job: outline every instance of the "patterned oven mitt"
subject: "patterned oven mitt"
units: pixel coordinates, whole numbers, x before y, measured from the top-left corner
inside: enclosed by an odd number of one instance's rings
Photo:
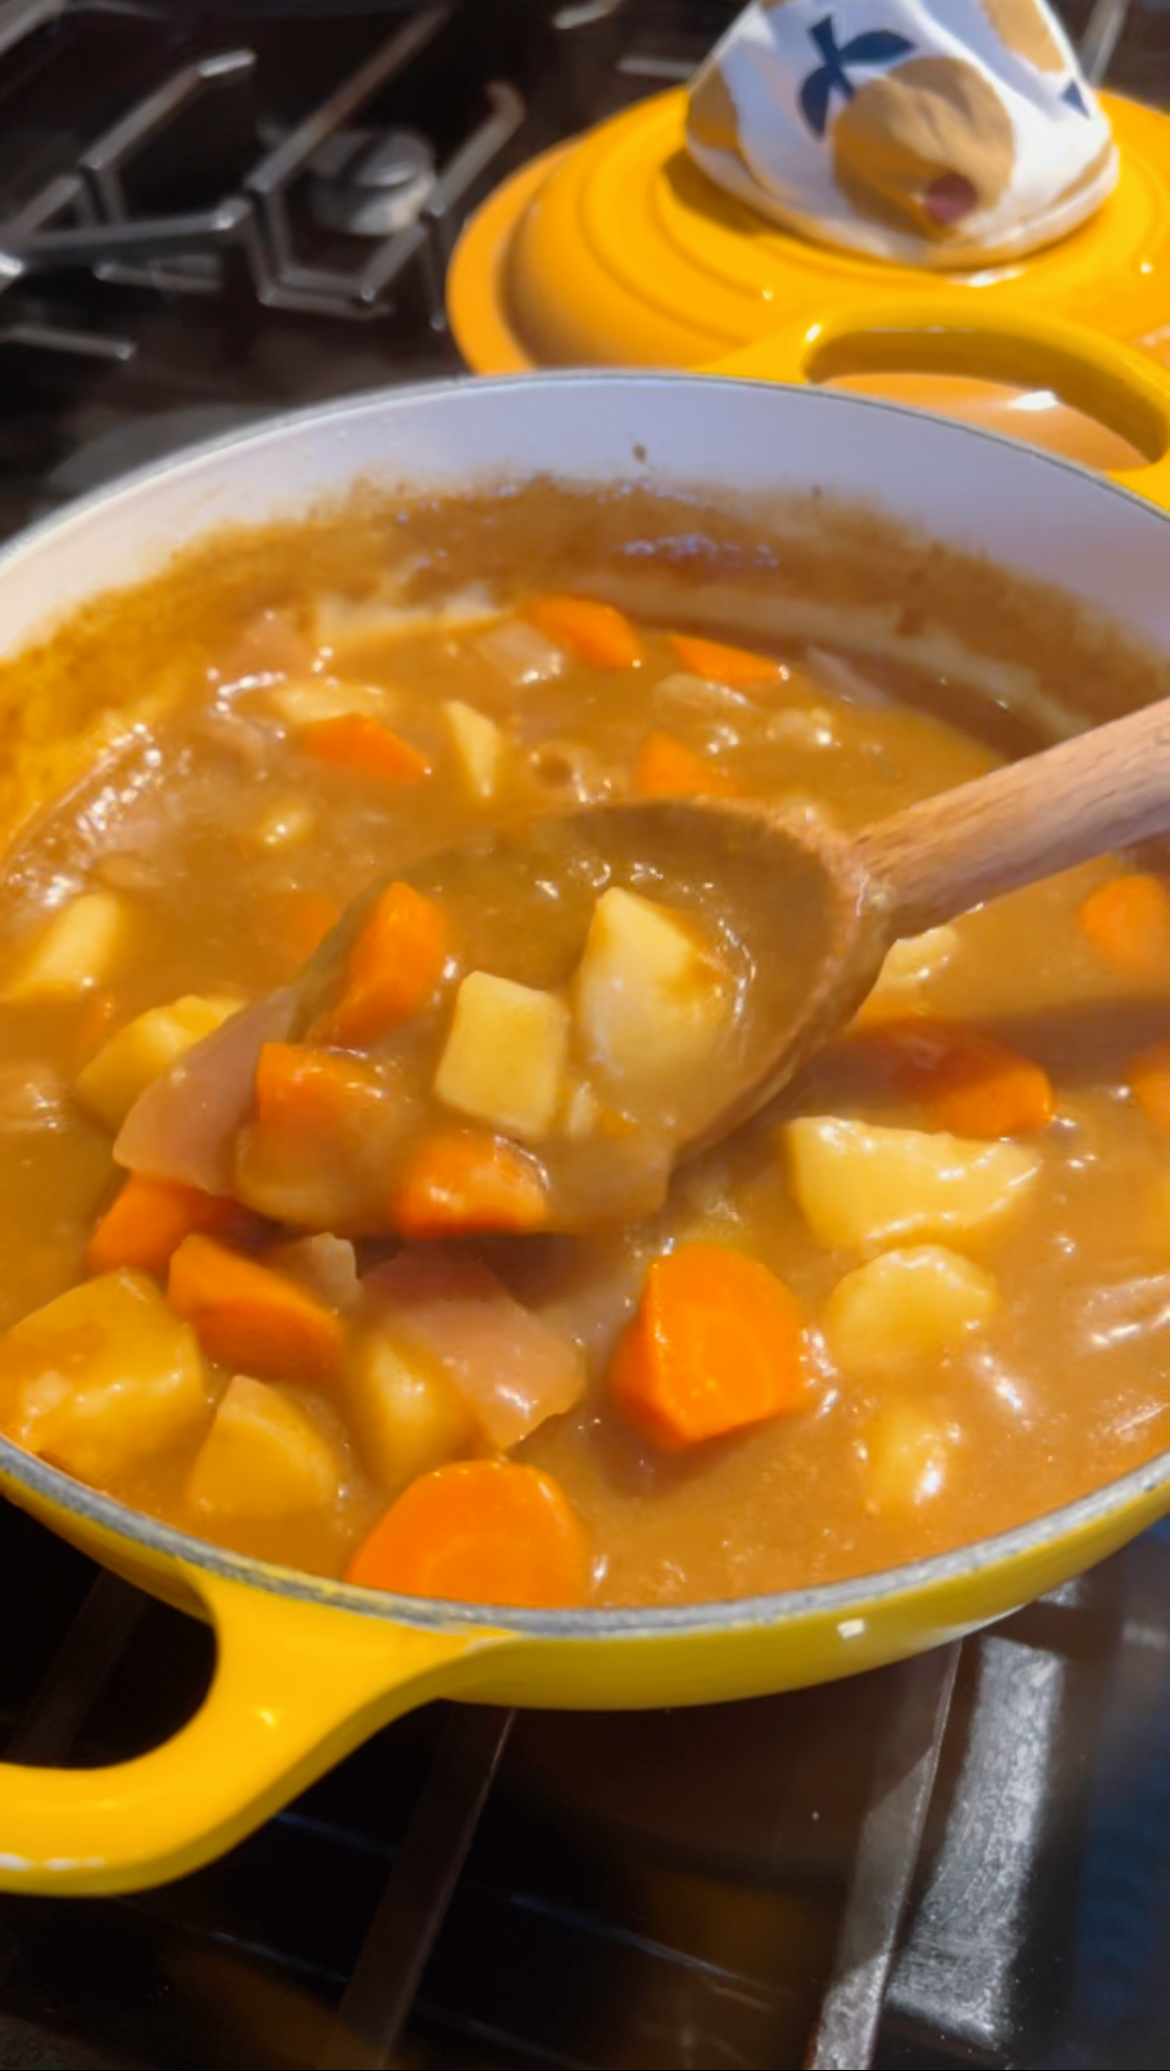
[[[1044,0],[770,0],[754,0],[725,35],[692,84],[686,125],[689,154],[713,180],[773,219],[818,240],[917,266],[971,268],[1016,257],[1065,234],[1098,209],[1117,181],[1118,157],[1109,126]]]

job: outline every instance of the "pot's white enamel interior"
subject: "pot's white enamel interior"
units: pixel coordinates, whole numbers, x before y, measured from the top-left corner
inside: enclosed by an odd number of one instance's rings
[[[1129,628],[1170,646],[1170,585],[1165,574],[1166,518],[1157,508],[1066,462],[923,414],[838,393],[769,384],[659,375],[567,375],[392,391],[275,422],[268,428],[200,449],[161,472],[133,476],[20,539],[0,559],[0,651],[14,652],[55,618],[93,594],[149,576],[177,548],[220,525],[287,517],[367,476],[420,491],[466,488],[487,479],[549,472],[585,481],[635,480],[754,496],[820,488],[829,495],[863,500],[959,549],[981,551],[1011,571],[1067,586]]]

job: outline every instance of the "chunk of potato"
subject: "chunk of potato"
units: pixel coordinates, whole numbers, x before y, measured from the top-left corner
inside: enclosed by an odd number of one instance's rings
[[[487,801],[496,795],[506,741],[502,730],[491,718],[460,700],[448,700],[443,705],[444,716],[469,791],[476,800]]]
[[[730,1015],[731,991],[725,975],[705,953],[685,921],[666,908],[625,889],[612,886],[596,903],[575,984],[573,1005],[588,1057],[617,1083],[640,1086],[699,1068],[713,1051]]]
[[[511,687],[520,688],[555,679],[563,673],[566,658],[563,650],[535,626],[508,614],[475,637],[471,645]]]
[[[535,1140],[547,1134],[553,1123],[561,1094],[568,1049],[569,1017],[564,1003],[555,996],[478,970],[463,979],[458,992],[451,1027],[435,1079],[435,1092],[448,1106],[519,1137]]]
[[[243,1002],[231,996],[185,995],[164,1006],[149,1009],[119,1029],[81,1071],[75,1082],[75,1092],[83,1104],[114,1133],[119,1129],[142,1092],[179,1057],[237,1013]]]
[[[935,1357],[994,1316],[1002,1300],[996,1278],[961,1255],[938,1245],[887,1252],[843,1277],[827,1303],[823,1324],[831,1353],[838,1366],[849,1376],[875,1378]]]
[[[917,1234],[945,1236],[978,1231],[1007,1212],[1033,1184],[1042,1164],[1040,1153],[1016,1143],[971,1141],[949,1135],[883,1127],[829,1117],[807,1117],[788,1123],[783,1130],[792,1190],[814,1237],[825,1246],[883,1246]]]
[[[952,962],[961,945],[961,936],[954,926],[947,924],[893,944],[886,957],[876,983],[859,1011],[858,1022],[861,1026],[873,1025],[905,1013],[908,1007],[920,1003],[924,988]]]
[[[298,728],[359,712],[383,720],[388,719],[397,702],[392,693],[380,686],[323,677],[289,678],[264,690],[264,700],[289,727]]]
[[[881,986],[898,987],[915,987],[932,978],[952,961],[960,945],[959,932],[953,925],[945,924],[913,937],[908,937],[893,944],[884,961],[878,982]]]
[[[963,1436],[948,1404],[937,1399],[926,1403],[895,1396],[880,1405],[866,1436],[865,1503],[869,1511],[892,1516],[908,1514],[943,1495],[947,1487],[955,1453]]]
[[[294,1396],[283,1387],[238,1375],[230,1384],[220,1404],[213,1425],[192,1466],[187,1486],[188,1500],[205,1513],[238,1518],[270,1518],[310,1511],[335,1502],[340,1489],[340,1465],[334,1448]]]
[[[14,1002],[83,993],[104,980],[122,947],[129,927],[126,903],[110,890],[85,893],[55,913],[41,933],[24,965],[3,989],[3,997]]]
[[[419,607],[400,602],[400,589],[390,580],[375,592],[359,598],[336,592],[322,592],[316,603],[314,636],[320,648],[335,654],[381,646],[418,634],[461,630],[499,621],[500,609],[486,588],[473,584],[440,600],[433,600]]]
[[[417,1476],[473,1450],[478,1428],[472,1412],[456,1386],[443,1372],[397,1346],[384,1331],[374,1329],[357,1341],[347,1377],[347,1397],[353,1425],[364,1461],[379,1486],[389,1494],[397,1494]]]
[[[157,1286],[144,1273],[117,1272],[83,1283],[23,1320],[0,1339],[0,1400],[8,1433],[31,1451],[91,1484],[102,1485],[189,1436],[208,1412],[209,1404],[205,1370],[194,1332],[172,1314]]]

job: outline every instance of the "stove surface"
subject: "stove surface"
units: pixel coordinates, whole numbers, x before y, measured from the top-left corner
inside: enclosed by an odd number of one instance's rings
[[[1170,2062],[1170,1532],[1155,1532],[1080,1582],[975,1640],[837,1688],[720,1709],[647,1715],[520,1715],[438,1705],[388,1728],[218,1865],[142,1898],[65,1902],[0,1895],[0,2064],[230,2067],[380,2064],[518,2066],[1155,2066]],[[461,371],[442,319],[445,262],[465,214],[505,174],[559,138],[689,74],[736,11],[730,0],[510,0],[509,6],[276,0],[0,0],[0,536],[125,470],[195,439],[327,396]],[[17,1511],[0,1505],[0,1560],[13,1582],[0,1608],[0,1723],[10,1761],[103,1764],[160,1743],[198,1708],[213,1666],[208,1632],[99,1571]],[[1170,102],[1170,0],[1077,0],[1062,10],[1094,76],[1142,98]]]

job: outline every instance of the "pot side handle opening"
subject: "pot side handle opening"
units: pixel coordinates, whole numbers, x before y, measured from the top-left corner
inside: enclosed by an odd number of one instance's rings
[[[1163,507],[1170,507],[1170,375],[1147,355],[1076,322],[1021,314],[1008,317],[972,303],[971,291],[943,290],[921,301],[842,308],[813,323],[801,322],[777,331],[707,368],[712,374],[798,383],[826,381],[840,374],[891,372],[956,375],[1054,392],[1065,404],[1108,428],[1146,457],[1143,462],[1110,472],[1111,480]]]
[[[212,1683],[198,1712],[172,1739],[143,1756],[109,1767],[67,1770],[0,1763],[0,1890],[67,1896],[106,1895],[149,1888],[187,1874],[228,1850],[385,1723],[434,1697],[458,1694],[461,1664],[498,1646],[505,1635],[484,1631],[427,1631],[271,1593],[191,1569],[186,1576],[203,1601],[218,1644]]]

